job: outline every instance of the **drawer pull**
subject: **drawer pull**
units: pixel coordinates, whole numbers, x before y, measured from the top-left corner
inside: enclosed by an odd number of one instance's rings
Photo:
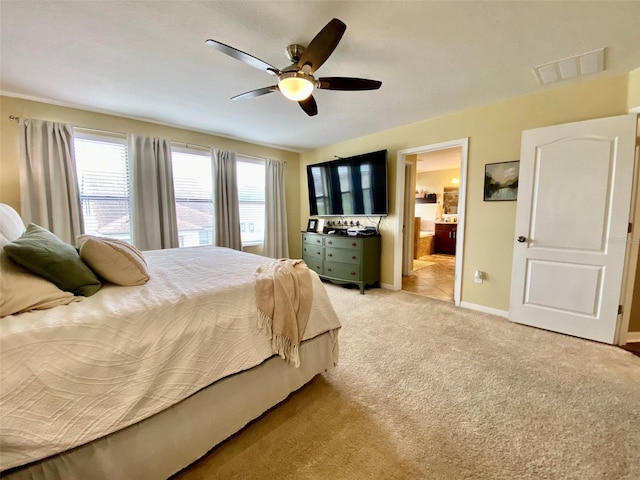
[[[352,256],[352,260],[356,260],[358,258],[356,256]]]
[[[318,254],[316,255],[320,255],[322,253],[320,252],[315,252]]]
[[[351,272],[351,275],[354,276],[356,275],[356,272]]]
[[[330,272],[333,270],[330,268],[326,269]]]
[[[332,257],[333,256],[331,252],[330,254],[329,252],[328,257]]]
[[[354,247],[358,246],[357,245],[357,243],[353,242],[352,245]]]
[[[331,241],[326,242],[330,245],[331,245],[334,243]]]

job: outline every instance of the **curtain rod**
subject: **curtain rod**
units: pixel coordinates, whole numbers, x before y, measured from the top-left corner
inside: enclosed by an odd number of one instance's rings
[[[117,132],[109,130],[105,130],[97,129],[86,127],[72,125],[72,128],[79,131],[84,132],[90,133],[107,134],[111,136],[121,136],[126,137],[128,133],[122,132]]]
[[[77,126],[73,126],[74,129],[76,129],[88,132],[103,133],[121,135],[127,135],[126,133],[95,129],[86,127]],[[205,150],[209,150],[214,147],[183,142],[171,141],[171,143],[187,148],[189,147],[193,147]],[[244,154],[237,151],[237,154],[247,158],[263,161],[267,160],[267,158],[258,156]],[[9,120],[18,121],[20,120],[20,117],[12,115],[8,115]],[[286,166],[288,162],[284,161],[283,162]]]
[[[256,156],[252,155],[249,155],[237,152],[237,154],[243,156],[243,157],[253,159],[262,161],[266,161],[268,159],[265,157]],[[279,160],[276,161],[280,161],[285,165],[289,164],[288,163],[287,161]]]

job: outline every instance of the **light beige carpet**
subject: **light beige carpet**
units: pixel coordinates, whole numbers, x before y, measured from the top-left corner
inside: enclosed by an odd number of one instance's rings
[[[342,320],[340,365],[334,370],[316,379],[176,477],[182,479],[508,479],[637,480],[640,476],[640,359],[621,349],[514,324],[500,318],[456,308],[450,304],[402,292],[371,289],[361,296],[358,291],[327,284],[326,288]]]

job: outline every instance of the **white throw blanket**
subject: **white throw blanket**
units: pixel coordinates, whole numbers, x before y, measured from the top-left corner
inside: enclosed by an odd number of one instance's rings
[[[281,259],[267,262],[257,268],[254,274],[256,281],[256,304],[259,315],[259,326],[268,336],[271,340],[273,353],[280,355],[285,361],[292,363],[296,368],[300,365],[298,348],[302,339],[309,317],[313,297],[313,293],[309,271],[303,260]]]

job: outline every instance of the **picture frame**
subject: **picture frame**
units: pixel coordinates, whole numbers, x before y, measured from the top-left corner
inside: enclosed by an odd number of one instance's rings
[[[516,201],[518,192],[519,170],[519,160],[485,164],[484,189],[484,201]]]
[[[316,219],[309,219],[308,222],[306,231],[309,232],[316,232],[317,230],[318,224],[318,220]]]

